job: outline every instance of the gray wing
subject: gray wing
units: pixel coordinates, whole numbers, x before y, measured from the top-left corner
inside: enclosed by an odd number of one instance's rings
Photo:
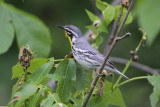
[[[97,54],[90,56],[90,58],[97,61],[102,64],[104,60],[105,59],[103,55],[99,53],[95,53]],[[113,69],[116,67],[109,61],[109,58],[106,63],[106,65]]]
[[[86,39],[82,38],[81,38],[77,41],[81,43],[77,43],[82,45],[78,46],[82,48],[80,49],[87,50],[90,55],[88,55],[89,58],[93,60],[97,61],[101,64],[102,64],[104,60],[104,56],[101,54],[94,48],[90,45]],[[116,67],[108,60],[107,59],[106,65],[112,68],[113,69]]]

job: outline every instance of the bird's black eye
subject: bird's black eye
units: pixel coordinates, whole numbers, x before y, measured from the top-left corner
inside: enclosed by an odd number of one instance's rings
[[[70,30],[69,32],[68,30],[67,33],[70,37],[71,33]]]

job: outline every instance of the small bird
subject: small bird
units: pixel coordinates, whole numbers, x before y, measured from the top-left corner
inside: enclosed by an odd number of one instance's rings
[[[59,25],[57,26],[61,28],[65,31],[65,34],[68,38],[70,42],[72,50],[73,55],[77,62],[81,65],[88,69],[96,69],[102,64],[104,60],[104,56],[101,54],[89,44],[89,43],[84,37],[81,32],[79,28],[73,25],[67,25],[63,26]],[[116,68],[108,59],[104,68],[106,70],[108,70],[116,73],[120,75],[129,80],[129,78],[116,69]]]

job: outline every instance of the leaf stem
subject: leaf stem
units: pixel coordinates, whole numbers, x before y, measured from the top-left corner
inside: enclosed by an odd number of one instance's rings
[[[118,84],[116,88],[120,87],[121,86],[132,81],[142,79],[146,79],[148,77],[146,76],[139,76],[141,77],[136,77],[132,78],[129,80],[127,80],[119,84]]]
[[[27,69],[23,72],[25,72],[24,77],[24,83],[27,79]]]
[[[58,60],[53,60],[54,62],[63,61],[65,59],[56,59]]]
[[[130,60],[126,65],[126,66],[123,71],[122,73],[125,74],[131,64],[132,60],[131,58]],[[115,89],[122,78],[122,76],[119,76],[119,77],[115,84],[113,88],[113,91]]]
[[[56,103],[56,104],[60,104],[58,102],[51,92],[47,90],[47,92],[51,95],[53,99]]]

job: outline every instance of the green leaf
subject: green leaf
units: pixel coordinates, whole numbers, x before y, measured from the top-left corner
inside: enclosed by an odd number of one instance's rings
[[[100,26],[97,28],[96,28],[93,26],[87,26],[85,27],[91,30],[97,35],[98,35],[102,32],[108,33],[107,27],[104,23],[103,21]]]
[[[108,5],[106,9],[105,7],[105,10],[103,12],[104,21],[106,25],[109,25],[114,18],[115,14],[115,7],[109,5],[109,7]]]
[[[154,88],[153,87],[153,92],[150,96],[151,103],[152,107],[156,107],[157,102],[160,100],[160,84],[159,83],[160,79],[160,75],[158,74],[156,74],[152,76],[148,76],[147,78],[149,82]]]
[[[51,107],[54,101],[51,95],[49,94],[48,93],[48,97],[43,100],[42,101],[40,105],[42,106],[40,107]]]
[[[85,91],[90,89],[90,84],[91,86],[92,79],[90,78],[92,71],[87,70],[79,65],[78,63],[77,65],[76,80],[76,89],[80,91],[81,92],[85,92]]]
[[[47,74],[46,77],[50,79],[54,79],[54,75],[52,74]]]
[[[43,80],[40,81],[40,84],[44,86],[48,85],[48,84],[50,80],[50,77],[49,79],[46,75],[43,79]]]
[[[62,102],[67,102],[69,99],[71,95],[71,90],[72,92],[74,85],[75,87],[76,77],[76,66],[74,60],[70,59],[66,59],[61,62],[60,63],[54,74],[55,78],[56,81],[57,79],[58,83],[58,87],[56,92],[58,93],[59,97],[60,98]]]
[[[94,26],[90,25],[85,27],[91,30],[97,35],[101,32],[97,31],[97,30]]]
[[[96,6],[101,12],[104,11],[107,6],[108,6],[110,5],[106,2],[104,2],[100,0],[96,0]]]
[[[101,19],[86,9],[87,10],[85,10],[91,21],[93,22],[97,20],[101,21]]]
[[[103,39],[101,35],[99,35],[96,39],[96,45],[99,46],[103,41]]]
[[[69,99],[73,101],[75,105],[73,107],[77,106],[78,107],[82,107],[83,102],[82,101],[82,100],[77,99],[73,97],[72,97]]]
[[[159,3],[160,5],[160,0],[155,0],[155,2],[154,2],[150,0],[146,0],[142,3],[141,3],[140,7],[139,5],[137,12],[138,10],[138,21],[141,28],[145,30],[143,31],[146,31],[147,35],[147,41],[148,45],[151,45],[155,39],[157,37],[160,30],[160,23],[159,18],[160,20],[160,16],[159,12],[160,8]],[[147,8],[150,7],[152,8]]]
[[[104,22],[104,20],[98,28],[97,27],[98,32],[103,32],[108,33],[107,26]]]
[[[40,90],[31,97],[27,102],[29,107],[36,107],[36,105],[39,99],[42,94],[42,92],[46,90],[45,88],[40,88]]]
[[[62,103],[57,103],[59,104],[55,104],[51,107],[68,107],[68,106]]]
[[[100,107],[98,106],[104,107],[108,107],[110,105],[114,105],[122,107],[126,107],[125,103],[122,96],[121,92],[119,88],[115,89],[112,93],[111,86],[113,85],[109,82],[108,81],[104,82],[106,83],[105,87],[103,91],[104,94],[101,96],[95,96],[91,98],[87,106],[88,107],[94,107],[92,106],[96,107]]]
[[[117,20],[118,20],[118,18],[120,11],[121,5],[118,5],[115,7],[116,11],[115,9],[115,14],[114,19]],[[125,8],[123,8],[123,12],[121,17],[120,24],[122,22],[127,12],[127,9]],[[131,23],[133,19],[132,20],[132,16],[130,12],[125,23],[126,24],[127,24]]]
[[[62,102],[59,97],[57,93],[53,93],[53,95],[57,102],[60,103]]]
[[[49,59],[43,58],[35,58],[30,61],[30,67],[26,70],[31,73],[32,73],[42,65],[46,63],[48,60]],[[12,79],[16,78],[23,75],[21,74],[24,74],[23,67],[19,65],[19,61],[14,67],[13,65],[12,72]]]
[[[16,82],[16,84],[14,84],[12,88],[12,92],[10,102],[8,105],[10,107],[14,107],[14,103],[13,102],[14,96],[18,88],[18,83],[20,82]]]
[[[14,96],[17,97],[17,96],[21,96],[21,97],[16,104],[15,107],[21,107],[24,101],[27,99],[36,92],[38,88],[36,84],[35,84],[30,81],[26,81],[28,82],[25,82],[15,94]]]
[[[51,60],[49,61],[45,64],[41,66],[30,76],[29,80],[30,80],[38,84],[39,83],[43,80],[50,71],[52,69],[54,62],[55,61]]]
[[[47,27],[36,17],[32,15],[18,9],[10,5],[6,5],[9,12],[11,16],[13,23],[13,25],[15,29],[16,34],[16,38],[18,43],[19,49],[22,46],[30,45],[29,46],[31,50],[36,52],[36,55],[34,56],[41,57],[47,57],[49,54],[51,47],[51,40],[49,31]]]
[[[14,37],[14,29],[12,24],[12,20],[10,16],[9,12],[6,5],[3,3],[1,3],[0,6],[0,15],[1,13],[0,18],[0,54],[5,53],[10,47],[13,41]]]

